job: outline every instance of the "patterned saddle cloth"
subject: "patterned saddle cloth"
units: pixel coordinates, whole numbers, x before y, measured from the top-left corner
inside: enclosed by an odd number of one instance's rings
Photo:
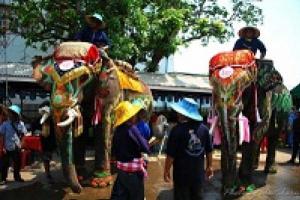
[[[90,43],[84,42],[63,42],[55,49],[54,54],[54,58],[57,63],[60,63],[67,60],[71,60],[75,62],[80,62],[84,63],[88,65],[93,65],[99,61],[100,59],[100,54],[98,48],[94,45]]]
[[[224,52],[217,54],[211,58],[209,65],[209,69],[210,77],[213,77],[225,83],[228,83],[236,79],[241,76],[242,73],[245,73],[246,70],[256,70],[257,68],[254,54],[251,51],[247,50],[237,50],[239,51]]]

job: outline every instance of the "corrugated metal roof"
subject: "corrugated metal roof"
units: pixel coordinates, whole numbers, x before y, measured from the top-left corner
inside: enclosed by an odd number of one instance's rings
[[[31,77],[32,73],[32,69],[31,65],[22,63],[11,63],[3,64],[5,63],[0,63],[0,76],[4,76],[8,75],[8,77]]]
[[[192,74],[180,73],[176,73],[176,72],[164,74],[158,73],[149,73],[139,72],[138,75],[145,83],[149,85],[151,89],[174,91],[200,92],[211,93],[211,87],[209,84],[209,79],[207,75]],[[9,81],[29,82],[34,82],[34,79],[32,79],[32,69],[31,65],[27,64],[19,63],[15,63],[1,64],[0,62],[0,81],[6,80],[6,67]]]
[[[151,89],[157,89],[175,91],[179,91],[200,92],[206,92],[211,93],[212,88],[209,83],[209,79],[208,75],[191,74],[181,73],[177,73],[173,72],[173,73],[162,74],[152,73],[140,73],[138,74],[144,82],[150,85]]]

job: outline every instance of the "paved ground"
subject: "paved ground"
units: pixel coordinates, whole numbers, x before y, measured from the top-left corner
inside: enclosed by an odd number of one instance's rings
[[[0,186],[0,199],[7,200],[21,199],[24,200],[58,200],[62,199],[71,200],[94,200],[109,199],[111,190],[111,187],[103,189],[96,189],[86,186],[80,195],[72,193],[65,183],[62,180],[59,164],[54,164],[55,171],[54,176],[55,180],[56,180],[54,184],[48,184],[42,171],[39,166],[35,169],[26,172],[22,172],[22,176],[26,179],[26,182],[21,184],[19,183],[9,182],[7,186]],[[243,200],[300,200],[300,166],[294,166],[283,164],[289,159],[290,155],[287,151],[279,151],[277,154],[277,160],[279,167],[279,172],[275,175],[270,175],[267,177],[262,171],[265,158],[264,153],[261,157],[260,168],[255,172],[256,184],[262,186],[252,193],[246,194],[242,197],[238,199]],[[172,200],[172,185],[164,183],[162,176],[164,157],[152,157],[149,167],[149,178],[146,182],[146,194],[147,200]],[[204,200],[216,200],[221,199],[220,193],[221,183],[221,174],[219,168],[220,155],[217,151],[214,155],[214,162],[213,164],[216,171],[215,177],[211,181],[206,183],[205,185],[203,194]],[[12,180],[11,173],[9,179]]]

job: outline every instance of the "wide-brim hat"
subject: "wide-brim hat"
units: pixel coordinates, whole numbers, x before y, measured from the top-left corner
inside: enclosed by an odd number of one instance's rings
[[[11,105],[9,108],[9,110],[15,113],[19,116],[20,116],[21,112],[21,108],[19,106],[15,105]]]
[[[138,105],[134,105],[128,101],[123,101],[118,104],[118,105],[115,109],[115,120],[114,127],[120,126],[122,124],[130,119],[138,113],[142,108],[142,106]]]
[[[203,117],[200,115],[199,110],[198,104],[193,99],[189,98],[183,98],[182,100],[176,103],[173,103],[170,105],[172,109],[181,114],[191,119],[198,121],[203,121]]]
[[[242,28],[241,28],[238,33],[240,37],[245,38],[246,36],[246,32],[249,31],[253,31],[253,38],[258,38],[260,36],[260,32],[258,28],[249,26],[247,26]]]
[[[85,18],[86,22],[89,24],[93,23],[95,21],[99,22],[99,24],[104,25],[103,18],[103,16],[101,14],[95,13],[92,15],[86,15]]]

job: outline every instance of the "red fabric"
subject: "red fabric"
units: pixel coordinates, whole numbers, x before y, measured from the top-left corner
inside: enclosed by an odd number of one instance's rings
[[[22,150],[20,154],[21,160],[21,169],[22,169],[26,166],[28,165],[29,157],[30,157],[31,151],[27,150]]]
[[[219,84],[221,84],[225,86],[230,85],[236,80],[237,80],[242,76],[244,75],[246,70],[249,71],[255,72],[257,68],[254,55],[251,51],[247,50],[239,50],[237,51],[225,52],[217,54],[210,60],[210,64],[209,69],[210,77],[212,77],[217,80],[218,80]]]
[[[100,54],[98,48],[94,45],[93,44],[89,50],[88,49],[87,55],[83,58],[87,63],[92,64],[93,64],[99,61],[101,55]]]
[[[137,159],[137,158],[130,162],[126,163],[118,161],[117,162],[117,168],[123,171],[131,173],[136,172],[142,172],[144,175],[144,177],[148,177],[148,175],[146,169],[145,170],[146,164],[143,158]]]
[[[94,113],[92,119],[92,125],[99,125],[97,124],[101,123],[102,118],[103,106],[103,99],[98,97],[96,97],[94,101]]]
[[[263,139],[260,147],[261,151],[266,152],[267,151],[268,141],[267,137],[264,137]]]
[[[240,65],[241,66],[247,66],[253,62],[254,60],[255,62],[255,57],[253,53],[251,51],[247,50],[237,50],[239,51],[224,52],[217,54],[213,57],[211,58],[209,66],[210,71],[213,71],[221,67],[230,66]],[[254,62],[254,66],[256,66],[255,64]]]
[[[36,136],[24,136],[22,140],[22,148],[40,152],[42,151],[42,146],[40,137]]]

